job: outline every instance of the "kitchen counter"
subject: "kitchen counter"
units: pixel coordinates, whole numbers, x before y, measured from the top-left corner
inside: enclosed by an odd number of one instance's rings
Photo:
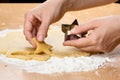
[[[1,61],[0,62],[0,79],[5,80],[120,80],[120,55],[116,55],[119,54],[120,54],[120,49],[119,45],[112,53],[118,53],[112,57],[116,60],[105,64],[103,67],[96,70],[91,71],[87,72],[83,72],[69,73],[45,74],[34,73],[30,73],[20,69],[14,65],[10,65],[5,63]],[[7,28],[10,29],[15,29],[21,27],[22,27],[24,20],[24,15],[26,12],[32,8],[33,8],[39,4],[0,4],[0,30],[3,30]],[[110,4],[105,6],[99,7],[97,7],[89,9],[79,11],[71,12],[66,13],[64,17],[59,21],[51,25],[57,26],[59,27],[63,23],[71,23],[74,19],[78,19],[79,23],[83,23],[89,20],[99,17],[114,15],[120,15],[120,4]],[[7,68],[4,66],[7,65]]]

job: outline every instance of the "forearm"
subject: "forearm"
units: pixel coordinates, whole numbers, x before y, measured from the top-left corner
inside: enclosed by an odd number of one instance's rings
[[[64,10],[67,11],[72,11],[84,9],[94,7],[103,5],[107,4],[118,1],[116,0],[59,0],[62,2]]]

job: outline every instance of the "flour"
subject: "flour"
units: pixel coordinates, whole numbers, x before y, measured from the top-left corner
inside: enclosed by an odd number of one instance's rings
[[[71,72],[86,71],[93,70],[99,68],[100,66],[104,66],[102,65],[107,61],[109,61],[109,58],[104,56],[98,55],[94,55],[90,57],[80,57],[76,58],[72,57],[67,57],[60,59],[62,58],[53,57],[47,61],[42,62],[33,60],[26,61],[18,59],[8,58],[4,55],[1,55],[0,58],[0,60],[4,61],[11,64],[14,64],[21,67],[21,68],[30,72],[44,73],[47,74],[59,72]]]
[[[93,55],[89,57],[76,57],[78,58],[72,57],[66,57],[62,58],[52,57],[47,61],[39,62],[41,61],[32,60],[26,61],[14,58],[8,58],[4,55],[0,55],[0,60],[4,61],[5,62],[10,64],[14,64],[25,70],[29,72],[34,72],[48,74],[55,73],[68,72],[72,72],[87,71],[94,70],[99,68],[105,65],[103,64],[106,62],[108,62],[112,60],[109,58],[110,54],[96,54],[98,55]],[[5,35],[9,32],[19,32],[23,30],[21,29],[17,29],[19,30],[5,30],[0,32],[0,37],[7,36]]]

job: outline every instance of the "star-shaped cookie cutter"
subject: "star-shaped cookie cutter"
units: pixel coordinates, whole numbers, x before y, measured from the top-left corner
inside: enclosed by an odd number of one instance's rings
[[[71,33],[71,31],[70,33],[71,29],[75,28],[74,27],[79,25],[77,19],[75,19],[72,24],[62,24],[62,32],[65,33],[65,40],[64,38],[65,41],[70,40],[78,39],[82,37],[86,37],[84,36],[88,33],[86,32],[84,32],[80,34],[78,34],[76,35]]]

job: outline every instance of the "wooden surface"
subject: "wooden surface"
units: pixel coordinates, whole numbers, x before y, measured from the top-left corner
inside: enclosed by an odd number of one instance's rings
[[[118,46],[112,53],[116,54],[117,55],[113,55],[112,59],[114,59],[114,61],[107,63],[103,67],[96,70],[87,72],[70,73],[66,73],[48,74],[30,73],[22,70],[14,65],[12,65],[5,63],[1,61],[0,62],[0,80],[120,80],[120,55],[117,54],[120,54],[120,47]],[[24,13],[30,9],[34,7],[39,4],[0,4],[0,30],[2,30],[7,28],[11,29],[12,28],[17,28],[21,26],[19,25],[23,25],[24,17]],[[76,18],[78,19],[79,23],[82,23],[89,20],[99,17],[113,15],[120,15],[120,5],[118,4],[111,4],[109,5],[100,7],[89,9],[84,10],[75,12],[71,12],[67,13],[66,14],[59,22],[52,24],[59,27],[62,23],[70,23]]]

